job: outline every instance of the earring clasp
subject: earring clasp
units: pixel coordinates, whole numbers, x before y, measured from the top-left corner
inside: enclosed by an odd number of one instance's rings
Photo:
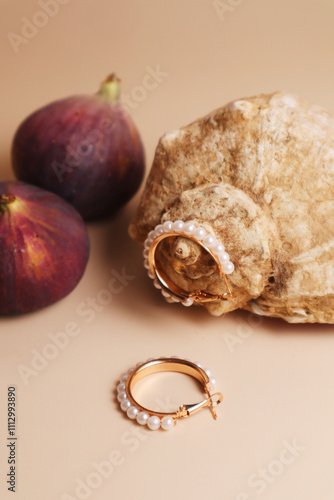
[[[223,399],[223,395],[220,393],[214,393],[207,398],[200,402],[195,404],[184,405],[180,406],[178,414],[179,418],[186,418],[192,415],[197,413],[203,409],[209,407],[211,411],[213,418],[217,420],[217,415],[214,407],[221,403]],[[216,401],[212,400],[215,396],[217,397]]]

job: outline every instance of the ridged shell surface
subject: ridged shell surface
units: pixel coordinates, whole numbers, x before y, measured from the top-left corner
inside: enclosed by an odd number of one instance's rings
[[[129,230],[132,237],[143,244],[148,232],[158,224],[168,220],[194,221],[221,240],[235,265],[235,270],[228,278],[236,298],[232,301],[217,301],[204,305],[210,312],[217,316],[240,307],[264,316],[280,317],[291,323],[319,322],[334,323],[334,116],[324,109],[308,103],[293,95],[278,92],[234,101],[178,130],[163,136],[158,143],[152,168],[136,215]],[[223,294],[226,290],[224,282],[218,275],[214,263],[204,255],[205,251],[182,237],[172,242],[166,241],[159,254],[167,271],[177,284],[190,290],[201,289]]]

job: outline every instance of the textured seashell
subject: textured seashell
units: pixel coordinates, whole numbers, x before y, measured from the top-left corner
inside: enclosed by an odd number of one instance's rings
[[[279,317],[293,323],[315,322],[334,323],[334,117],[324,109],[311,105],[295,96],[280,92],[235,101],[176,131],[165,135],[160,139],[151,171],[136,215],[129,229],[130,235],[141,243],[155,226],[168,220],[191,221],[203,227],[223,243],[236,268],[228,278],[236,298],[232,301],[220,301],[204,304],[211,314],[218,315],[240,308],[266,316]],[[174,239],[172,244],[166,239],[161,244],[160,258],[165,269],[177,284],[189,290],[203,289],[215,293],[224,293],[226,289],[224,282],[218,275],[214,262],[197,244],[188,243],[186,238]]]

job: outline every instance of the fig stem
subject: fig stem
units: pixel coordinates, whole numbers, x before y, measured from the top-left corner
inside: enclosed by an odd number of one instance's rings
[[[99,91],[97,94],[98,95],[102,98],[110,102],[111,103],[113,103],[118,100],[118,98],[120,94],[120,84],[119,86],[120,79],[115,75],[117,74],[113,73],[112,74],[108,76],[104,82],[103,82]]]
[[[15,196],[9,193],[7,194],[0,194],[0,205],[6,205],[12,203],[16,200]]]

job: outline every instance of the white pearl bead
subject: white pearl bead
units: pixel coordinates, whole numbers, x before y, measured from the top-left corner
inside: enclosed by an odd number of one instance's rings
[[[234,264],[231,262],[226,262],[228,263],[224,263],[223,268],[225,274],[231,274],[234,270]]]
[[[127,371],[127,375],[128,373],[130,376],[131,373],[134,369],[135,368],[131,368]]]
[[[123,411],[127,411],[131,406],[131,404],[130,400],[126,399],[121,402],[121,408]]]
[[[138,409],[136,407],[132,406],[129,408],[128,408],[127,412],[127,416],[131,419],[136,419],[138,413]]]
[[[127,381],[129,374],[124,374],[121,378],[121,382],[124,383]]]
[[[155,236],[159,236],[164,233],[163,226],[160,224],[156,226],[154,232]]]
[[[153,273],[149,270],[148,269],[148,274],[149,278],[154,279],[155,277]]]
[[[145,425],[146,424],[149,417],[149,416],[146,412],[142,411],[138,413],[136,417],[137,422],[141,425]]]
[[[156,358],[148,358],[146,362],[149,362],[154,360]]]
[[[159,280],[154,280],[154,285],[157,289],[161,289],[161,286],[159,282],[157,281]]]
[[[117,397],[118,401],[121,402],[126,399],[127,399],[127,395],[126,392],[120,392]]]
[[[172,302],[177,303],[181,301],[177,298],[177,297],[171,296],[171,298]]]
[[[144,258],[148,258],[149,252],[149,250],[148,249],[144,249],[143,252],[143,256]]]
[[[222,264],[229,262],[229,257],[228,253],[224,252],[218,255],[219,259]]]
[[[213,244],[207,245],[210,250],[214,253],[215,253],[213,249],[215,248],[217,244],[217,241],[214,237],[214,242],[212,243]]]
[[[193,363],[199,367],[199,368],[203,368],[201,363],[197,362]]]
[[[212,376],[211,375],[211,371],[208,369],[204,369],[205,372],[208,377]]]
[[[216,384],[216,379],[212,377],[210,377],[209,381],[209,385],[211,386],[215,386]]]
[[[170,430],[174,425],[174,419],[170,416],[166,416],[161,419],[161,427],[165,430]]]
[[[205,229],[201,227],[198,227],[194,232],[193,234],[194,236],[197,240],[201,240],[205,237],[206,233]]]
[[[193,305],[194,301],[193,299],[189,298],[186,299],[186,300],[182,302],[182,305],[186,307],[188,307],[192,305]]]
[[[221,243],[217,243],[212,249],[215,254],[220,254],[224,252],[225,250],[225,248],[223,244]]]
[[[166,298],[170,297],[170,295],[167,291],[163,290],[161,290],[162,295]]]
[[[144,263],[144,267],[149,270],[150,268],[147,258],[146,260],[145,258]]]
[[[184,233],[189,234],[193,233],[193,232],[195,229],[195,225],[192,223],[186,223],[183,229]]]
[[[211,235],[207,235],[203,240],[203,244],[206,246],[211,248],[211,247],[216,245],[217,243],[216,239]]]
[[[135,367],[138,367],[144,363],[142,362],[138,362]]]
[[[179,220],[177,221],[175,221],[172,225],[172,229],[177,232],[182,231],[184,226],[184,222]]]
[[[170,221],[167,221],[162,225],[164,232],[170,232],[172,229],[172,225],[174,224]]]
[[[150,231],[147,236],[147,240],[151,240],[155,238],[155,235],[154,230],[152,231]]]
[[[155,416],[150,416],[147,421],[147,425],[151,430],[155,430],[159,429],[160,425],[161,422],[159,417]]]
[[[119,392],[123,392],[125,391],[125,387],[126,387],[125,383],[119,383],[117,387],[118,394]]]
[[[144,243],[144,247],[145,249],[149,249],[150,245],[151,247],[151,243],[147,238]]]

